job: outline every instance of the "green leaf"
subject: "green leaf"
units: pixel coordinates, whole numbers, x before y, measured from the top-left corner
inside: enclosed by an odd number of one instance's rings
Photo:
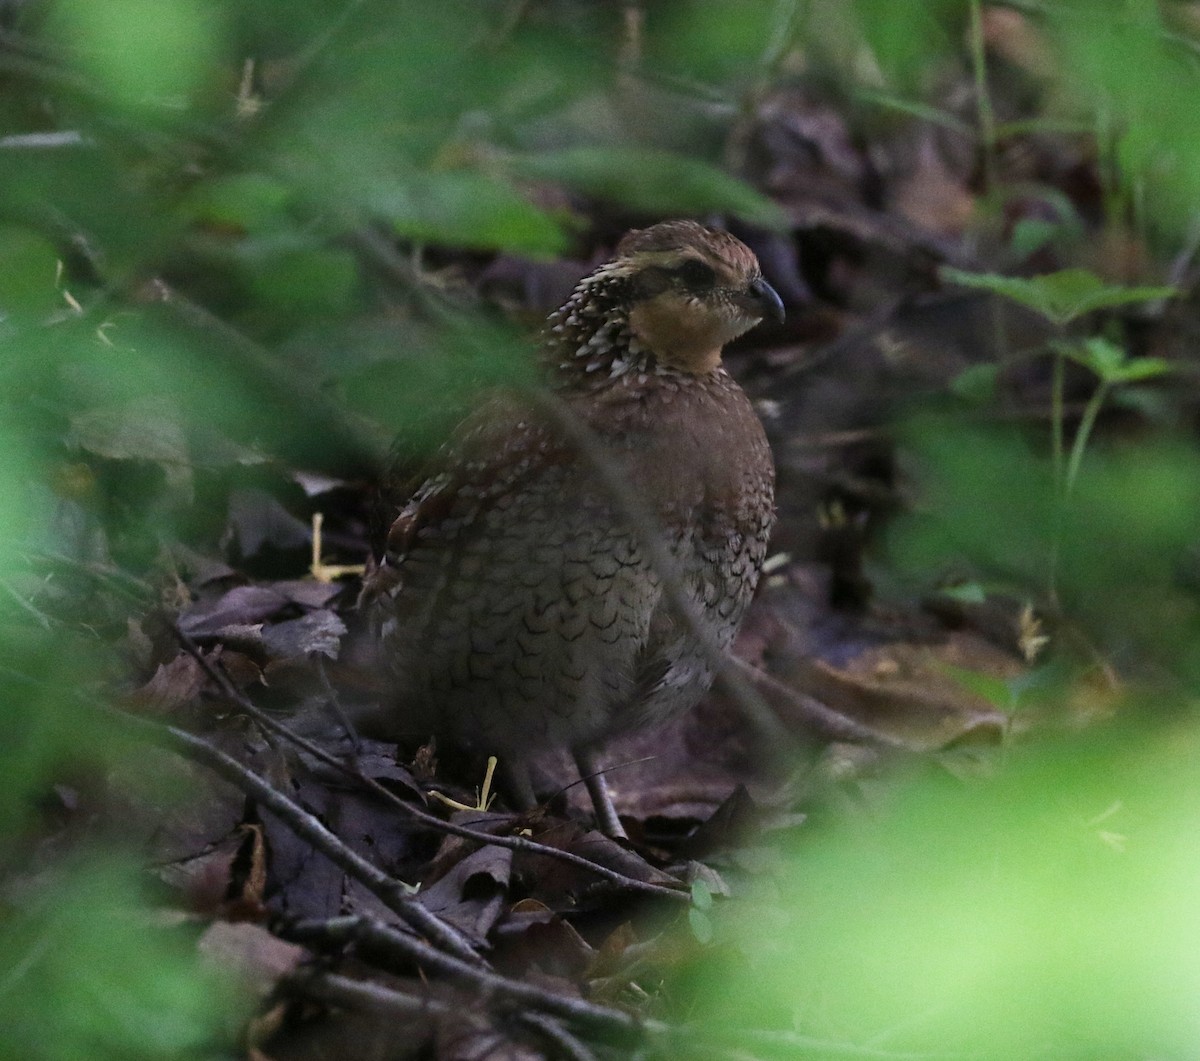
[[[957,375],[949,385],[950,392],[957,397],[973,403],[981,404],[991,400],[995,394],[999,371],[999,366],[995,364],[980,364],[969,367]]]
[[[1185,710],[1170,731],[1148,738],[1132,726],[1087,740],[1079,733],[1034,751],[1015,749],[997,777],[965,785],[927,774],[887,801],[879,814],[858,814],[797,846],[785,889],[763,892],[730,911],[721,925],[743,952],[724,961],[715,952],[693,1009],[713,1029],[792,1019],[797,1031],[828,1044],[786,1056],[837,1057],[880,1057],[969,1057],[982,1061],[1010,1061],[1015,1058],[1184,1058],[1196,1054],[1195,1000],[1200,989],[1200,918],[1194,901],[1200,875],[1195,842],[1200,791],[1195,763],[1200,742]]]
[[[618,202],[651,214],[696,213],[727,211],[766,227],[779,228],[786,224],[783,210],[748,185],[709,164],[669,152],[635,148],[579,147],[518,157],[515,161],[517,173],[527,178],[560,182],[595,197]]]
[[[938,594],[952,600],[967,604],[983,604],[986,600],[986,594],[982,586],[977,582],[972,581],[940,589]]]
[[[1140,381],[1158,377],[1169,373],[1173,370],[1171,364],[1162,358],[1150,357],[1143,357],[1130,360],[1121,368],[1118,376],[1115,381],[1124,383]]]
[[[1117,376],[1127,359],[1127,355],[1124,349],[1102,337],[1093,337],[1086,340],[1081,344],[1071,347],[1067,352],[1072,359],[1090,369],[1107,382],[1112,382]]]
[[[1014,254],[1021,258],[1028,257],[1048,244],[1057,234],[1061,227],[1058,223],[1038,218],[1023,218],[1014,226],[1010,240],[1010,248]]]
[[[1102,337],[1092,337],[1081,344],[1065,347],[1065,353],[1075,361],[1092,370],[1106,383],[1115,384],[1140,381],[1161,376],[1171,371],[1170,363],[1160,358],[1149,357],[1129,359],[1122,348]]]
[[[709,910],[713,904],[713,897],[711,891],[706,882],[700,879],[697,879],[692,882],[691,889],[691,894],[693,907],[698,910]]]
[[[36,888],[26,886],[0,923],[0,966],[8,974],[0,999],[0,1024],[5,1030],[0,1056],[64,1061],[86,1058],[124,1058],[145,1061],[152,1058],[215,1057],[222,1034],[253,1006],[253,993],[238,990],[227,970],[205,970],[196,962],[195,947],[183,932],[169,929],[142,895],[142,877],[133,858],[121,859],[109,855],[42,872]]]
[[[62,297],[56,286],[56,275],[61,255],[52,243],[36,231],[21,227],[5,225],[0,227],[0,312],[24,318],[40,317],[63,305]]]
[[[1003,710],[1008,710],[1015,706],[1015,696],[1011,684],[1005,679],[949,664],[939,664],[938,669],[967,690],[982,698],[994,706]]]
[[[509,182],[466,171],[414,172],[371,190],[368,206],[389,221],[397,235],[419,241],[492,250],[504,250],[533,255],[550,255],[561,251],[566,243],[561,226],[549,215],[530,204]]]
[[[711,920],[708,915],[695,907],[691,907],[688,911],[688,922],[694,937],[700,944],[707,944],[712,941],[714,932]]]
[[[109,0],[98,4],[83,0],[63,0],[52,7],[52,30],[74,46],[77,62],[89,78],[117,104],[137,107],[163,104],[194,95],[207,83],[215,83],[223,45],[220,12],[191,0]]]
[[[183,212],[186,219],[239,228],[251,233],[271,231],[282,226],[287,220],[286,212],[294,197],[292,189],[277,179],[265,174],[250,172],[216,179],[198,186],[183,203]]]
[[[877,68],[884,84],[896,86],[905,96],[916,97],[927,82],[929,70],[940,67],[942,61],[953,49],[950,26],[955,24],[954,12],[958,6],[951,0],[926,0],[920,3],[898,3],[893,0],[858,0],[837,6],[847,9],[844,17],[855,18],[872,61]]]
[[[344,249],[319,247],[281,247],[265,246],[262,251],[248,255],[253,260],[254,268],[249,277],[249,286],[259,306],[269,307],[279,315],[297,317],[343,313],[350,305],[359,283],[358,265],[353,255]]]
[[[1106,284],[1099,276],[1087,270],[1074,268],[1028,278],[1011,277],[993,273],[972,273],[944,266],[939,272],[944,281],[962,286],[986,290],[1027,307],[1061,326],[1087,313],[1120,305],[1171,297],[1177,293],[1175,288],[1146,286],[1132,287]]]
[[[182,501],[191,502],[193,494],[193,472],[190,453],[183,429],[180,411],[169,398],[157,396],[82,411],[71,418],[67,441],[69,445],[107,459],[153,462],[162,468],[168,486]]]

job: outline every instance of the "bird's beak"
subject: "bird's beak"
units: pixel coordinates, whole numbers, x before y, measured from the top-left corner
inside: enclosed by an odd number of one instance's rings
[[[774,288],[764,279],[760,277],[751,281],[748,287],[746,297],[746,308],[761,318],[769,318],[781,324],[785,319],[785,308],[781,298]]]

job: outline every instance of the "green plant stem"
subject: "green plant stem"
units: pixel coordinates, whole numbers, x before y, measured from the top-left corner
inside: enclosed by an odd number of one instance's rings
[[[770,37],[758,64],[758,69],[751,87],[739,100],[739,113],[730,130],[725,147],[725,163],[734,174],[743,172],[746,164],[751,135],[757,126],[759,111],[763,100],[774,85],[779,83],[784,64],[793,50],[810,15],[811,0],[776,0],[772,15]]]
[[[1054,352],[1051,399],[1052,457],[1055,496],[1053,526],[1047,568],[1047,594],[1052,605],[1057,606],[1057,575],[1065,512],[1064,465],[1064,386],[1066,354],[1061,348],[1056,346]]]
[[[1087,404],[1074,439],[1063,485],[1063,497],[1068,497],[1073,489],[1087,444],[1099,413],[1105,401],[1110,388],[1110,382],[1102,380]]]
[[[1065,461],[1064,384],[1066,353],[1059,348],[1055,353],[1052,387],[1052,447],[1055,485],[1057,493],[1052,541],[1048,567],[1048,594],[1052,602],[1057,602],[1057,573],[1065,520],[1066,505],[1077,480],[1083,457],[1100,411],[1112,386],[1109,380],[1101,379],[1086,406],[1073,440],[1069,456]]]
[[[976,98],[986,195],[992,195],[996,187],[995,158],[996,128],[994,115],[987,83],[986,58],[983,33],[981,0],[970,0],[970,47]]]
[[[1051,399],[1052,439],[1052,460],[1055,486],[1061,496],[1064,492],[1064,438],[1065,434],[1064,415],[1064,387],[1066,354],[1060,349],[1056,349],[1054,353]]]

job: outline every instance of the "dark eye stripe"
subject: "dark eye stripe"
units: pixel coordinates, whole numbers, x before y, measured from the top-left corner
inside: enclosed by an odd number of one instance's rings
[[[709,287],[715,282],[715,272],[709,265],[696,259],[688,259],[675,270],[676,274],[688,287]]]

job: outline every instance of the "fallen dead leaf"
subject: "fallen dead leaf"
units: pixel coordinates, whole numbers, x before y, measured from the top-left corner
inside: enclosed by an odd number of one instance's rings
[[[295,971],[308,955],[304,948],[281,940],[263,927],[246,921],[236,922],[217,921],[210,925],[199,941],[198,948],[207,963],[224,976],[235,976],[246,989],[259,998],[264,998],[276,985],[281,978]]]
[[[173,660],[158,666],[153,675],[145,684],[131,694],[130,700],[135,708],[148,714],[171,714],[190,704],[197,698],[210,680],[197,660],[187,653],[181,652]],[[206,658],[214,662],[220,655],[220,648],[210,652]]]
[[[290,602],[286,596],[267,586],[237,586],[217,598],[198,601],[180,614],[178,621],[179,628],[190,637],[199,638],[215,636],[228,628],[237,626],[246,627],[255,625],[285,609]]]
[[[347,633],[347,627],[340,617],[330,610],[321,609],[298,618],[264,626],[262,633],[262,643],[271,656],[282,659],[289,659],[314,653],[336,660],[338,656],[341,637]]]

